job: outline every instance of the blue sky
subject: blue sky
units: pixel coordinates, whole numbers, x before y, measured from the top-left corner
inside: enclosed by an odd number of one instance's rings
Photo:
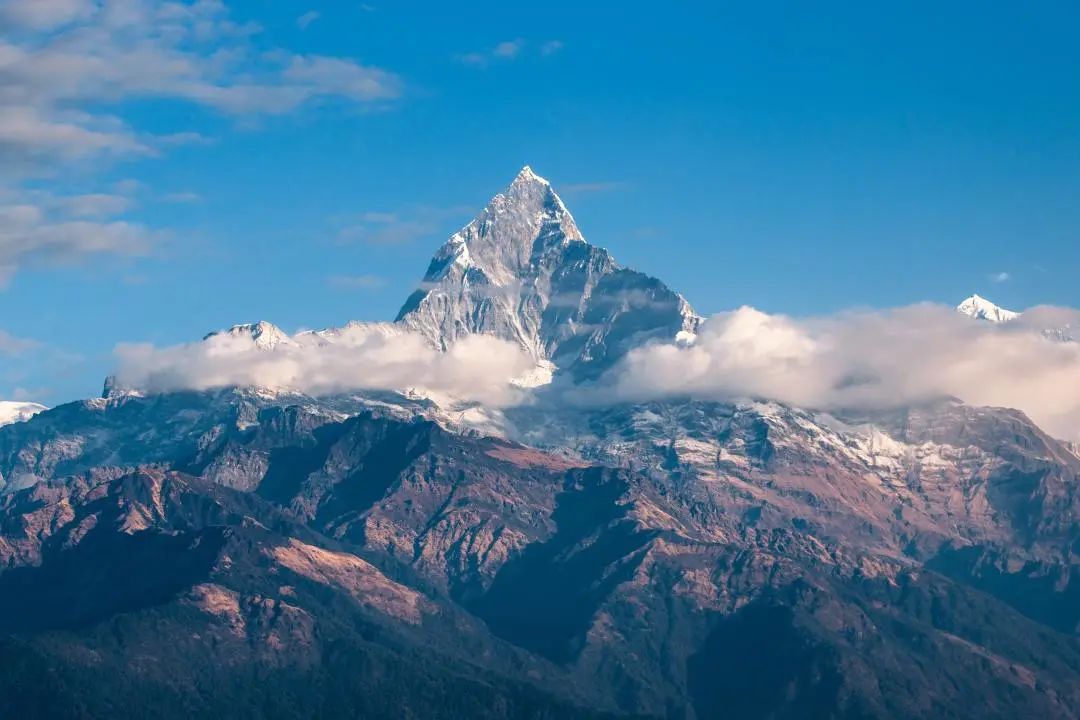
[[[163,3],[136,0],[7,0],[0,10],[0,265],[7,268],[0,350],[0,395],[53,403],[97,393],[117,341],[178,343],[231,323],[268,319],[289,330],[391,317],[422,274],[433,250],[527,164],[555,183],[588,240],[610,248],[622,262],[663,278],[706,314],[749,304],[767,311],[801,315],[932,301],[954,304],[974,291],[1015,309],[1045,303],[1080,307],[1080,47],[1080,12],[1073,3],[584,3],[276,1]]]

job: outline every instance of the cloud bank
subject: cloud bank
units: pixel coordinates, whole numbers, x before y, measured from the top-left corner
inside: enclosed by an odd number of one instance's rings
[[[1064,439],[1080,440],[1080,342],[1070,342],[1072,328],[1080,328],[1080,311],[1042,306],[1028,311],[1017,320],[1003,325],[973,321],[946,307],[926,304],[878,312],[852,312],[823,318],[797,319],[782,315],[769,315],[748,306],[712,317],[704,326],[694,345],[658,344],[634,350],[606,377],[601,398],[634,401],[680,396],[714,399],[765,398],[803,407],[822,409],[852,408],[881,409],[950,396],[971,404],[1020,408],[1045,430]]]
[[[747,307],[714,316],[704,324],[694,343],[655,343],[633,350],[593,386],[555,394],[551,400],[589,405],[688,397],[721,400],[761,398],[810,409],[888,409],[952,396],[973,405],[1011,407],[1025,412],[1042,428],[1059,439],[1080,440],[1080,311],[1051,307],[1032,308],[1014,321],[999,325],[970,319],[945,306],[924,304],[883,311],[865,311],[802,319],[769,314]],[[442,354],[419,336],[388,323],[354,324],[326,333],[301,333],[276,344],[272,351],[258,347],[250,335],[222,333],[200,342],[161,348],[143,343],[117,346],[119,385],[149,392],[240,386],[287,388],[317,396],[365,389],[416,390],[438,399],[447,397],[503,407],[528,401],[529,395],[512,383],[534,368],[529,356],[513,343],[485,335],[467,336]]]
[[[407,390],[500,406],[515,403],[520,393],[510,381],[533,367],[530,359],[517,345],[489,336],[471,336],[461,340],[444,353],[431,348],[418,334],[377,326],[354,324],[335,332],[332,342],[315,334],[296,335],[297,342],[277,345],[273,350],[260,349],[249,335],[217,334],[201,342],[158,348],[148,344],[122,344],[115,349],[119,364],[116,376],[118,385],[151,393],[185,389],[200,390],[236,386],[252,386],[295,390],[314,396],[368,389]]]

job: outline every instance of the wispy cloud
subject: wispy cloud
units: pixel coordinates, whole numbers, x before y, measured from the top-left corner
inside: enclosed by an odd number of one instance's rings
[[[508,61],[519,57],[528,44],[524,39],[518,38],[500,42],[488,50],[470,52],[457,55],[455,59],[464,64],[476,67],[485,67],[496,61]]]
[[[141,0],[9,0],[1,10],[8,27],[0,46],[0,154],[38,161],[151,152],[160,141],[133,128],[106,109],[130,99],[159,98],[185,101],[231,115],[282,114],[321,98],[336,98],[358,104],[385,102],[401,95],[401,81],[394,73],[344,57],[295,54],[254,43],[261,27],[232,21],[224,4],[210,0],[188,3]],[[159,139],[163,146],[191,138],[183,133]]]
[[[186,103],[244,121],[261,116],[285,114],[325,100],[361,107],[384,107],[402,95],[403,83],[395,73],[350,57],[295,53],[274,46],[257,24],[235,21],[222,1],[162,2],[155,0],[7,0],[0,7],[0,195],[11,195],[30,178],[37,180],[59,177],[75,163],[84,175],[107,162],[133,157],[152,158],[180,145],[207,144],[210,138],[184,129],[160,136],[146,131],[124,115],[125,104],[134,100],[167,100]],[[119,216],[129,205],[124,198],[100,192],[67,198],[5,200],[0,196],[0,267],[7,277],[25,264],[73,261],[91,255],[145,252],[155,233]],[[175,194],[165,201],[191,201],[194,196]],[[307,12],[297,23],[307,25],[318,16]]]
[[[361,243],[386,246],[403,245],[434,236],[444,229],[444,224],[449,220],[457,220],[469,217],[470,209],[461,207],[437,208],[426,206],[414,206],[400,212],[372,211],[347,219],[337,232],[337,240],[343,243]]]
[[[558,188],[560,193],[569,195],[578,194],[585,194],[609,192],[625,189],[629,187],[629,183],[622,181],[598,181],[596,182],[588,182],[561,184]]]
[[[296,21],[297,26],[301,29],[306,29],[309,25],[317,20],[322,16],[318,11],[311,10],[299,16]]]
[[[5,285],[16,272],[24,266],[59,265],[73,264],[90,257],[114,255],[137,256],[146,254],[154,243],[155,233],[142,225],[108,217],[126,208],[126,199],[107,195],[87,195],[68,197],[56,197],[35,193],[18,202],[0,203],[0,286]]]
[[[564,46],[563,42],[560,40],[550,40],[543,43],[540,47],[541,55],[546,56],[552,55],[562,50]]]
[[[28,351],[33,350],[41,346],[41,343],[35,340],[17,337],[4,330],[0,330],[0,355],[14,356],[20,355]]]
[[[380,289],[386,286],[386,280],[380,276],[369,274],[362,274],[353,276],[337,275],[329,277],[329,284],[336,288],[344,290],[353,290],[372,291]]]
[[[96,193],[60,198],[56,200],[70,216],[82,218],[114,216],[123,213],[134,203],[129,196],[101,193]]]
[[[12,26],[44,31],[50,30],[91,16],[95,10],[95,3],[85,0],[13,0],[0,7],[0,18]]]
[[[493,57],[509,58],[513,58],[518,56],[525,44],[525,40],[520,39],[500,42],[492,51]]]
[[[998,284],[1008,282],[1011,278],[1011,274],[1003,271],[1001,272],[992,273],[989,277],[990,281]]]
[[[166,203],[175,204],[186,204],[198,202],[202,200],[202,196],[196,192],[186,191],[167,193],[161,196],[161,201]]]

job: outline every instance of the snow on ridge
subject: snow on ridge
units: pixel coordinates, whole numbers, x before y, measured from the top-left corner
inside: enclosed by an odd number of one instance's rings
[[[1021,313],[1002,308],[977,294],[973,294],[957,306],[956,311],[975,319],[988,321],[994,323],[1003,323],[1011,321],[1019,317]]]
[[[0,426],[26,421],[38,413],[49,409],[45,406],[35,402],[17,401],[0,401]]]

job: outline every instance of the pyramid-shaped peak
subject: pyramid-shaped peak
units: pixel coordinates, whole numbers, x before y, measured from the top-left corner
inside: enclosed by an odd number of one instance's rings
[[[536,174],[529,165],[524,165],[512,182],[512,186],[515,185],[535,183],[549,186],[550,184],[548,180]]]

